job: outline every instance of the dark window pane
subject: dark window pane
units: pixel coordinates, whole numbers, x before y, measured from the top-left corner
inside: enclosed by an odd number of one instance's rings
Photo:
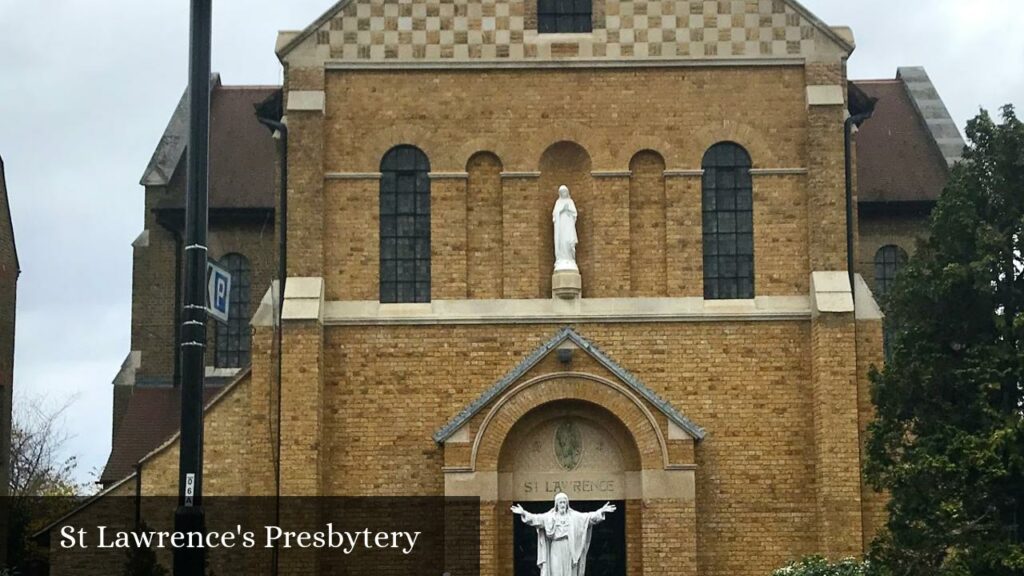
[[[729,234],[719,233],[719,240],[718,244],[719,254],[726,255],[735,255],[737,247],[735,234]]]
[[[706,299],[753,298],[753,226],[752,193],[749,155],[738,145],[731,143],[721,143],[713,146],[706,152],[702,164],[704,171],[702,182],[704,289]]]
[[[732,193],[735,193],[736,184],[735,173],[732,169],[719,169],[716,175],[718,189],[719,188],[725,189]]]
[[[251,270],[248,260],[240,254],[229,254],[220,259],[220,264],[231,276],[231,285],[229,295],[229,315],[227,323],[217,323],[215,333],[214,365],[218,367],[237,368],[248,365],[250,361],[249,323],[250,317],[249,313],[251,277]]]
[[[413,284],[404,282],[397,285],[398,290],[397,295],[398,302],[415,302],[414,295]]]
[[[876,252],[875,259],[875,272],[876,290],[880,296],[885,295],[891,286],[900,270],[907,260],[906,252],[899,247],[894,245],[885,245]]]
[[[732,233],[736,232],[736,214],[733,212],[718,212],[718,233]]]
[[[380,224],[380,234],[382,239],[393,237],[397,234],[397,218],[394,216],[382,216]]]
[[[419,215],[429,216],[430,210],[430,196],[427,194],[417,194],[415,198],[416,207],[415,208],[415,213]]]
[[[753,239],[752,234],[737,234],[737,254],[741,254],[750,257],[752,261],[753,253]]]
[[[413,193],[398,194],[397,209],[397,214],[414,214],[414,201],[415,197]]]
[[[738,212],[736,215],[736,231],[744,233],[752,233],[753,229],[752,212]]]
[[[714,257],[704,258],[704,271],[705,277],[714,278],[718,278],[719,274],[718,269],[718,258]]]
[[[398,224],[397,229],[397,235],[400,237],[411,237],[415,235],[415,230],[416,218],[413,216],[399,216],[397,219]]]
[[[720,268],[719,272],[722,277],[733,278],[737,275],[736,257],[722,257],[720,263]]]
[[[397,296],[396,285],[392,282],[382,282],[380,290],[380,301],[383,303],[392,303],[397,301]]]
[[[718,223],[715,211],[707,211],[703,213],[703,234],[711,234],[718,231]]]
[[[397,263],[393,260],[387,260],[382,262],[381,267],[381,282],[393,282],[397,280]]]
[[[403,282],[414,280],[415,265],[413,260],[399,260],[397,263],[397,267],[398,281]]]
[[[382,161],[381,195],[380,250],[381,302],[402,302],[429,301],[429,282],[430,196],[429,161],[424,153],[412,146],[400,146],[391,150]]]
[[[716,208],[719,210],[736,210],[736,193],[734,189],[730,188],[719,188],[717,192],[717,204]]]
[[[704,236],[703,240],[704,244],[704,251],[705,255],[716,255],[719,253],[718,244],[718,234],[710,234]]]
[[[430,286],[428,282],[417,282],[415,286],[416,286],[416,302],[430,302]]]
[[[416,242],[416,251],[415,256],[416,258],[425,259],[429,260],[430,256],[430,242],[429,237],[427,238],[419,237]]]
[[[430,223],[429,219],[420,217],[421,218],[416,218],[416,221],[414,234],[418,237],[427,238],[430,234]]]
[[[411,238],[399,238],[397,241],[397,245],[396,258],[401,259],[411,259],[415,257],[415,253],[414,249],[415,239]]]

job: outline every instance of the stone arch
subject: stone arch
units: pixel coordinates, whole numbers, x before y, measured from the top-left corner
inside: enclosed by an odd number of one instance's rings
[[[483,418],[474,440],[470,457],[470,468],[477,471],[497,471],[501,450],[509,433],[518,421],[531,411],[546,404],[562,401],[580,401],[598,406],[616,417],[635,442],[641,470],[665,469],[668,465],[668,450],[665,436],[654,415],[644,402],[625,385],[594,374],[569,372],[543,375],[520,383],[495,403]]]
[[[594,258],[595,242],[593,236],[595,203],[591,156],[584,147],[571,140],[563,140],[550,145],[542,154],[538,163],[541,175],[538,184],[539,188],[536,203],[538,236],[541,240],[539,248],[542,256],[539,260],[539,292],[542,298],[551,294],[551,279],[554,262],[554,242],[551,212],[557,197],[557,190],[560,185],[567,185],[581,216],[577,224],[578,242],[576,256],[582,278],[584,295],[594,279]]]
[[[620,169],[631,164],[636,155],[642,152],[652,152],[661,156],[666,164],[677,165],[682,152],[678,146],[668,140],[657,135],[649,134],[642,134],[629,137],[620,142],[621,146],[614,151],[612,169]]]
[[[793,168],[797,166],[781,166],[774,148],[762,132],[744,123],[724,119],[721,123],[696,129],[691,135],[693,146],[692,152],[694,156],[686,159],[687,165],[680,168],[687,169],[699,168],[707,151],[716,144],[723,142],[732,142],[744,148],[751,157],[753,168]]]
[[[667,296],[666,251],[667,246],[666,229],[666,210],[665,161],[662,155],[654,150],[644,149],[634,154],[629,164],[630,175],[629,188],[630,263],[631,295],[635,297],[652,297]]]
[[[365,166],[367,172],[379,171],[380,160],[392,150],[401,146],[409,146],[417,148],[429,158],[432,171],[442,171],[446,164],[444,160],[443,147],[437,147],[432,144],[431,134],[423,130],[399,126],[382,127],[373,142],[368,144],[369,148],[366,149],[368,161],[373,166]],[[357,167],[352,167],[352,171],[363,171]]]
[[[466,165],[467,178],[466,195],[466,267],[467,297],[501,299],[503,290],[503,223],[502,178],[503,164],[498,155],[488,151],[478,151],[470,157]]]

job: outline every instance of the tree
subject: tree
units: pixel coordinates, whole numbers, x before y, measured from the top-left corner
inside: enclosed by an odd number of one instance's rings
[[[872,398],[877,411],[868,438],[866,473],[874,487],[889,492],[888,523],[872,547],[872,559],[897,576],[982,574],[996,576],[1024,573],[1024,412],[1024,259],[1024,127],[1008,105],[998,125],[984,111],[968,123],[967,134],[970,143],[933,211],[929,234],[897,279],[884,304],[893,329],[893,356],[882,371],[872,373]]]
[[[41,560],[43,555],[31,538],[32,534],[48,522],[55,519],[75,505],[77,496],[84,494],[84,488],[73,479],[78,464],[74,457],[62,458],[60,454],[69,437],[62,427],[64,413],[71,404],[71,400],[59,406],[49,405],[42,397],[22,398],[16,400],[11,434],[10,473],[7,503],[8,523],[7,544],[9,566],[23,569]]]
[[[36,398],[18,403],[11,430],[11,468],[8,492],[12,498],[77,495],[81,487],[72,479],[77,466],[76,457],[61,459],[60,453],[68,439],[68,433],[61,428],[63,414],[70,405],[70,401],[56,408],[46,406],[44,400]]]

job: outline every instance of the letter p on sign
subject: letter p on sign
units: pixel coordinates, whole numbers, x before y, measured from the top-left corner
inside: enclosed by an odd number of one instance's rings
[[[228,322],[229,316],[230,295],[231,285],[231,276],[227,271],[212,263],[208,263],[208,279],[207,306],[209,314],[221,322]]]

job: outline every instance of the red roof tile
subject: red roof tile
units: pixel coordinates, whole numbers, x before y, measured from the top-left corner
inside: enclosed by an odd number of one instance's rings
[[[158,447],[179,430],[180,418],[180,387],[155,387],[137,386],[134,390],[116,437],[113,441],[112,450],[100,479],[100,484],[109,484],[132,474],[138,461]],[[204,404],[208,404],[224,388],[208,386],[204,392]]]
[[[869,96],[878,99],[873,117],[863,124],[856,137],[858,202],[898,202],[935,201],[942,190],[948,177],[947,165],[924,122],[916,110],[902,81],[896,79],[876,81],[855,81],[854,84]]]

